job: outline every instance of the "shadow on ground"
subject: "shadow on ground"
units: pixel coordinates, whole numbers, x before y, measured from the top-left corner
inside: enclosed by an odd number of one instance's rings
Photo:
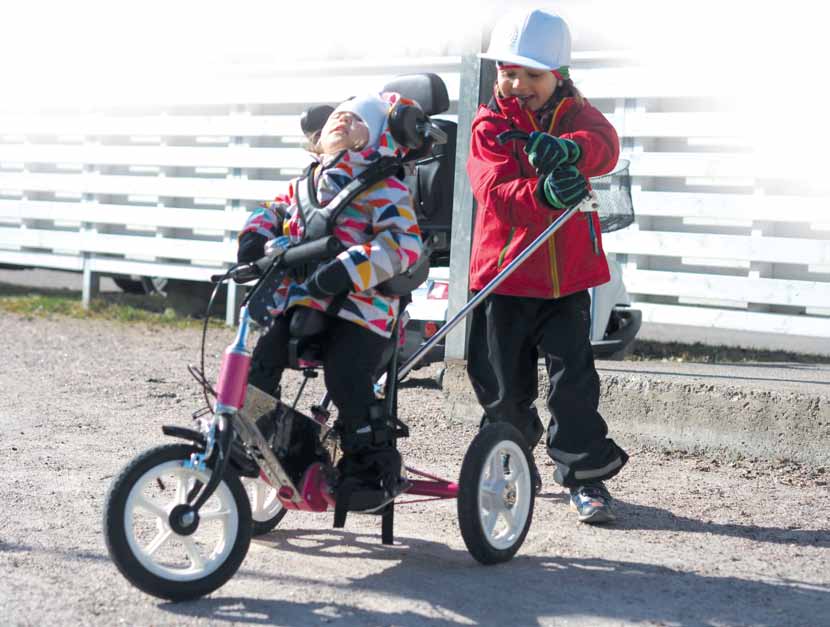
[[[280,576],[243,569],[237,576],[273,581],[276,597],[281,583],[311,588],[324,580],[323,600],[299,602],[228,597],[160,606],[172,614],[249,624],[314,624],[342,620],[344,624],[379,624],[412,625],[432,624],[533,625],[557,619],[582,620],[586,625],[597,620],[666,623],[681,625],[722,624],[810,624],[830,610],[830,588],[796,581],[772,582],[702,575],[635,560],[630,561],[531,555],[520,555],[510,562],[492,567],[479,566],[466,552],[419,539],[401,538],[397,547],[384,547],[377,538],[340,531],[297,532],[293,530],[266,535],[265,548],[339,560],[379,560],[389,564],[382,572],[342,581],[342,577],[298,577],[289,573]],[[368,605],[380,608],[394,606],[392,611],[362,609]],[[343,601],[332,601],[332,587]],[[344,545],[349,547],[349,553],[341,552]],[[303,595],[313,600],[314,592]]]

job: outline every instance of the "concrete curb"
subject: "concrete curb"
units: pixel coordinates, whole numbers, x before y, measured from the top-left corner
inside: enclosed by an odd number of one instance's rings
[[[817,466],[830,465],[830,387],[827,366],[817,366],[806,372],[804,364],[798,369],[799,380],[772,377],[766,364],[761,371],[763,377],[748,376],[744,369],[739,376],[731,375],[729,366],[683,365],[656,365],[648,362],[615,362],[607,369],[602,366],[613,362],[598,362],[601,384],[600,410],[609,425],[610,435],[623,446],[651,445],[670,450],[702,450],[734,457],[740,456],[790,460]],[[465,362],[448,362],[444,380],[445,411],[451,420],[479,420],[482,413],[466,375]],[[545,399],[548,387],[544,369],[539,367],[539,399]],[[544,422],[548,420],[548,414],[543,400],[536,402]]]

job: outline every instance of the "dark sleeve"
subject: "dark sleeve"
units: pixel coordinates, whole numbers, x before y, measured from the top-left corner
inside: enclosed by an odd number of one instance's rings
[[[239,238],[239,244],[237,254],[237,261],[240,263],[247,263],[255,261],[264,256],[264,248],[268,238],[258,233],[249,231],[242,234]]]

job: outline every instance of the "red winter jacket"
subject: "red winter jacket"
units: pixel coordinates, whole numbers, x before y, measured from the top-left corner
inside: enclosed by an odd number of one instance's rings
[[[539,129],[532,113],[522,107],[516,98],[493,99],[489,106],[481,106],[473,122],[470,155],[467,164],[468,176],[478,205],[470,267],[470,290],[479,291],[504,267],[522,251],[562,212],[553,210],[537,194],[538,178],[523,149],[523,143],[512,141],[500,146],[495,137],[503,131],[516,129],[528,132]],[[610,275],[601,242],[599,219],[596,213],[580,213],[575,215],[494,290],[497,294],[552,299],[608,282]],[[619,142],[615,129],[600,112],[583,99],[581,105],[574,97],[563,98],[556,109],[547,132],[577,142],[583,152],[577,167],[585,177],[604,175],[615,166],[619,153]],[[599,254],[594,252],[588,220],[593,220]]]

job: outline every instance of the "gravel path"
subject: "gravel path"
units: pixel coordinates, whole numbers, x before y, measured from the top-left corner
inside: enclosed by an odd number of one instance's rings
[[[0,619],[2,625],[239,625],[256,624],[419,625],[424,623],[458,625],[814,625],[830,621],[830,501],[825,472],[781,463],[719,463],[717,459],[635,449],[628,469],[611,484],[622,520],[603,528],[580,525],[568,511],[564,492],[548,480],[535,508],[534,523],[519,555],[510,564],[483,568],[463,548],[453,502],[418,504],[398,509],[395,547],[380,544],[378,518],[351,516],[344,531],[331,529],[331,515],[289,514],[275,531],[254,542],[238,575],[209,598],[182,604],[163,603],[136,590],[121,577],[106,554],[101,529],[103,499],[112,476],[136,453],[162,442],[161,424],[186,424],[203,397],[184,367],[197,359],[199,332],[58,318],[33,320],[0,313],[0,334],[5,338],[0,375]],[[430,370],[418,371],[401,392],[401,418],[411,426],[413,436],[402,445],[407,463],[454,478],[475,428],[471,423],[448,424],[443,416],[443,394],[430,383]],[[209,374],[232,335],[225,329],[210,332]],[[553,471],[539,450],[536,457],[546,477]]]

